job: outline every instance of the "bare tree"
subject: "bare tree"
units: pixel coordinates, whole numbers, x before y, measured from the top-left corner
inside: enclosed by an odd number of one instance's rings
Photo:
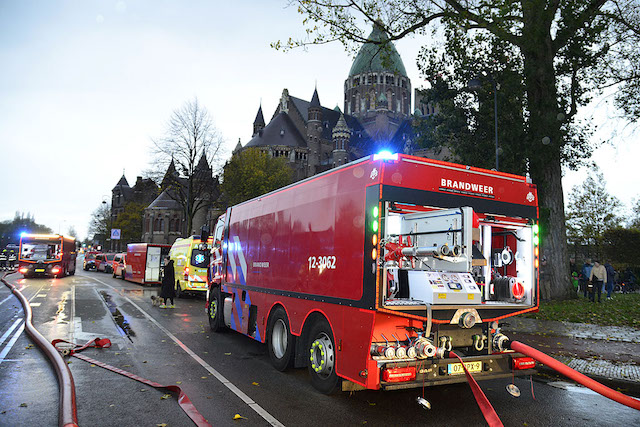
[[[106,246],[106,241],[110,236],[111,214],[111,209],[109,203],[103,203],[92,213],[87,234],[95,241],[97,240]]]
[[[165,170],[164,177],[161,182],[162,190],[166,190],[169,195],[181,205],[184,214],[185,222],[183,232],[188,233],[192,231],[194,216],[217,198],[219,194],[218,181],[213,175],[213,167],[217,170],[221,167],[224,154],[223,139],[215,127],[212,119],[207,109],[194,98],[173,112],[167,124],[167,128],[164,136],[153,140],[155,164]]]

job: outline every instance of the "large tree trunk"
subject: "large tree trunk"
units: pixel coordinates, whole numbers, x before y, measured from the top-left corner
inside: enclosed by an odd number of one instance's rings
[[[541,215],[541,255],[546,258],[546,263],[541,260],[541,282],[542,299],[564,299],[576,295],[572,290],[570,281],[562,184],[561,152],[565,136],[562,131],[562,123],[558,119],[559,108],[554,65],[554,53],[550,29],[551,21],[543,14],[544,9],[532,2],[523,2],[523,14],[524,20],[523,35],[526,45],[521,47],[524,58],[524,70],[529,112],[529,138],[531,154],[531,173],[538,190]],[[549,23],[547,29],[541,22],[545,20]],[[545,137],[549,138],[546,144],[542,142]]]

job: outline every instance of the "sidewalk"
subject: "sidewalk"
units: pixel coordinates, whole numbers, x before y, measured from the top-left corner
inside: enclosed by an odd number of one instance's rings
[[[539,320],[520,317],[516,317],[503,320],[502,330],[505,334],[548,354],[577,371],[615,388],[636,394],[640,393],[640,330],[624,327],[601,326],[589,324]],[[556,374],[549,368],[542,366],[541,372]]]

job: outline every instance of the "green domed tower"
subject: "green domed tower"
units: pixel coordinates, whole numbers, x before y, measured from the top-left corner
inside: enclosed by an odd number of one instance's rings
[[[402,121],[408,119],[411,114],[411,83],[401,58],[394,46],[391,42],[384,44],[375,43],[386,41],[388,37],[380,24],[376,23],[368,38],[368,42],[361,47],[353,63],[344,87],[345,93],[344,109],[345,113],[356,117],[363,125],[370,135],[376,139],[376,135],[382,138],[393,135]],[[381,101],[386,99],[385,106]]]

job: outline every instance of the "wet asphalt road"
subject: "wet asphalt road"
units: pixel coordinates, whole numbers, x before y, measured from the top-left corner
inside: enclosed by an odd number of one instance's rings
[[[470,426],[486,425],[468,386],[464,384],[425,389],[424,394],[433,408],[428,412],[416,404],[416,397],[424,393],[420,389],[388,392],[366,391],[325,396],[314,391],[303,368],[281,374],[270,366],[265,346],[234,332],[214,334],[210,331],[204,311],[204,297],[190,296],[176,301],[176,309],[160,309],[151,305],[151,297],[158,289],[114,279],[108,274],[78,271],[75,276],[59,279],[22,279],[18,273],[8,277],[31,302],[36,327],[48,339],[61,338],[80,343],[96,337],[109,338],[114,345],[108,349],[88,349],[82,354],[160,383],[180,385],[198,409],[212,425],[336,425],[407,425]],[[55,375],[44,356],[21,330],[23,313],[19,302],[3,284],[0,293],[0,426],[57,426],[58,389]],[[523,395],[514,399],[505,390],[507,379],[479,383],[506,426],[640,425],[640,413],[582,388],[567,384],[515,379]],[[179,407],[175,396],[163,399],[166,393],[72,357],[69,365],[76,384],[79,425],[84,426],[188,426],[193,424]],[[245,418],[233,421],[236,413]]]

